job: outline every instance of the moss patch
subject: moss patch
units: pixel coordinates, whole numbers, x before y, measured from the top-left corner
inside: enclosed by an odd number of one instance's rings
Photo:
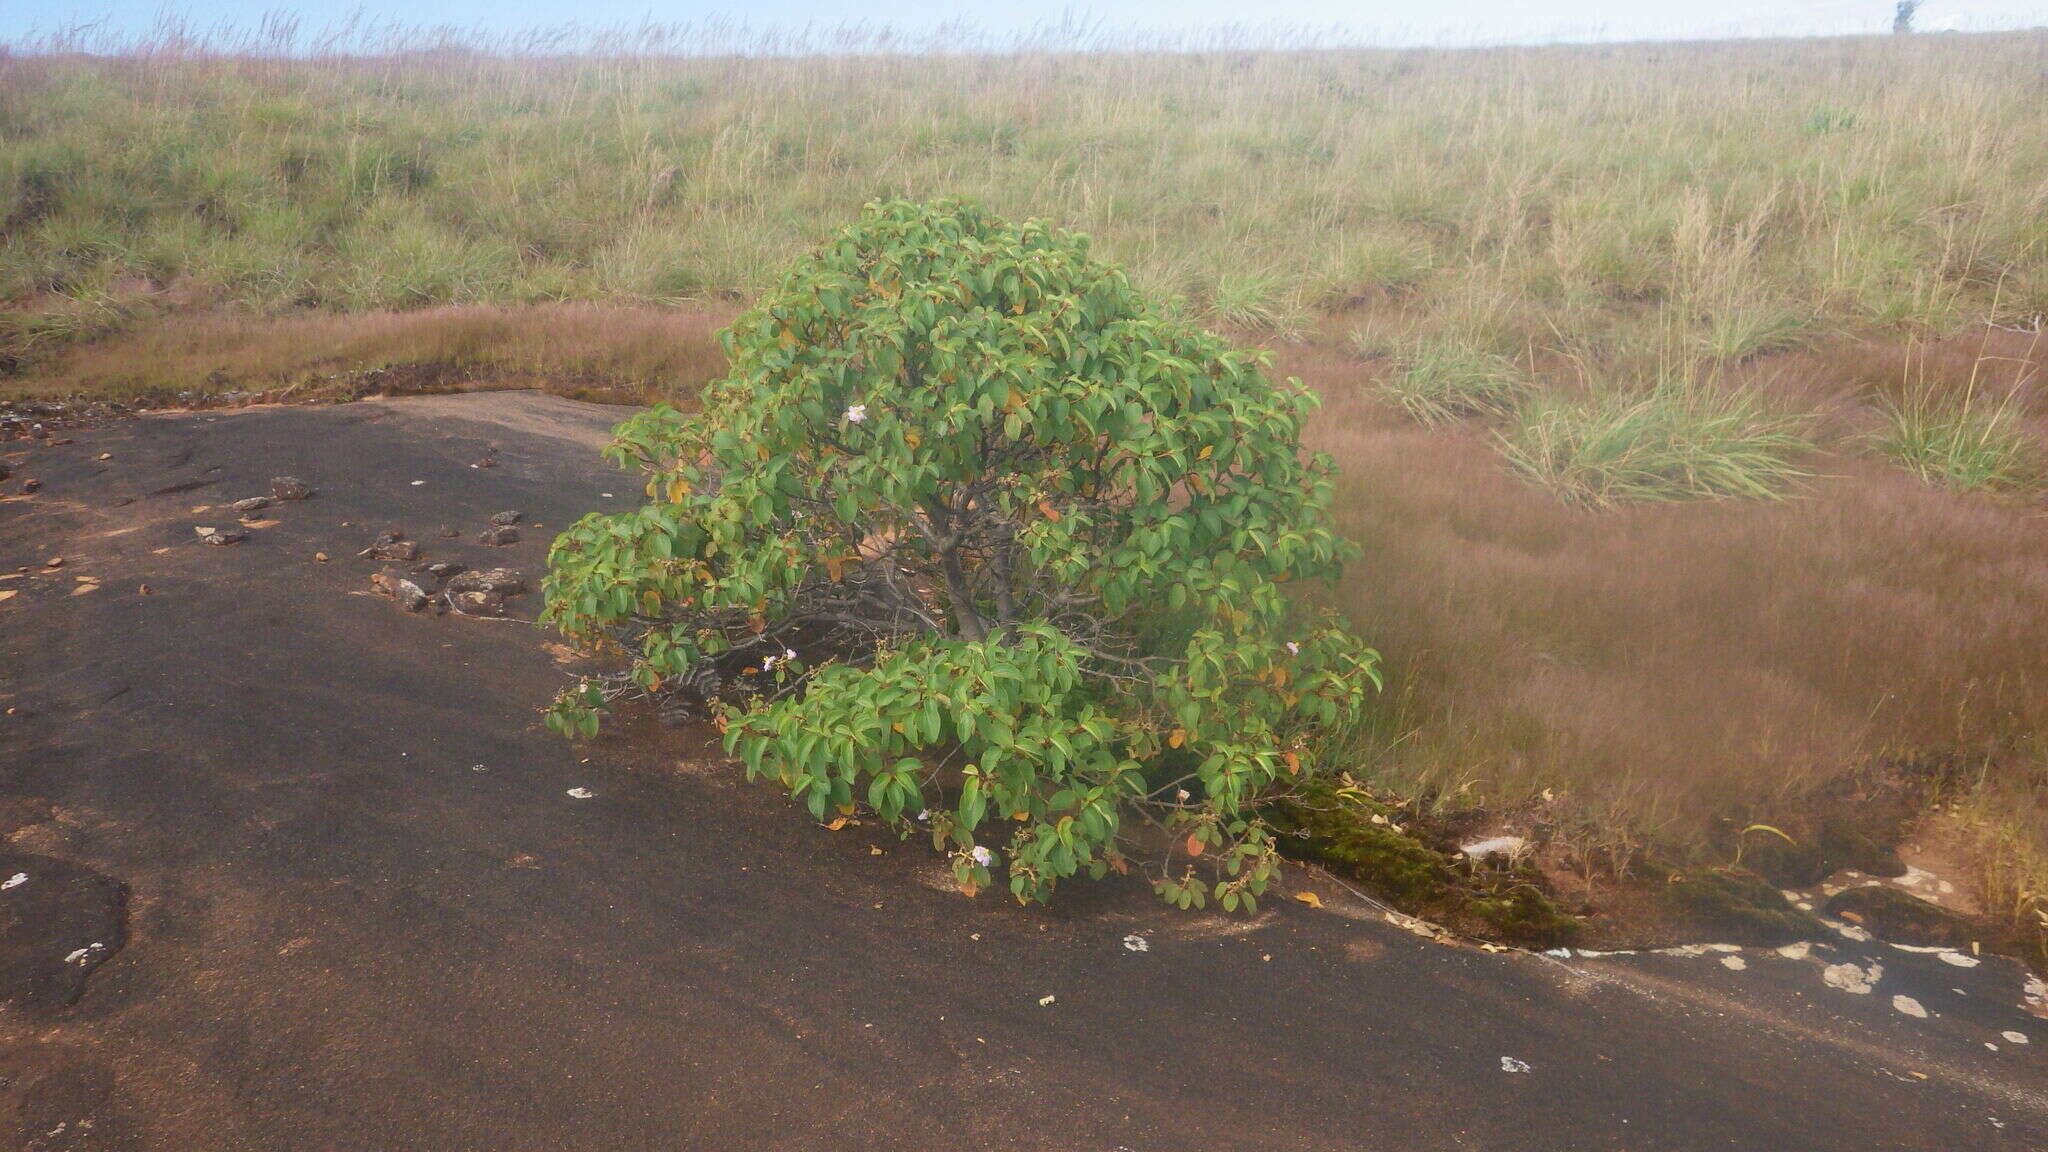
[[[1662,873],[1664,897],[1676,912],[1734,943],[1775,946],[1802,940],[1826,938],[1826,927],[1815,917],[1792,906],[1775,886],[1756,874],[1739,868],[1715,868],[1683,872],[1670,871]],[[1650,867],[1653,876],[1660,870]]]
[[[1464,934],[1534,947],[1550,947],[1577,939],[1582,923],[1553,906],[1534,869],[1478,870],[1396,828],[1406,820],[1394,807],[1321,779],[1269,807],[1267,815],[1279,833],[1281,850],[1292,857],[1315,862],[1352,880],[1405,913],[1433,920]]]

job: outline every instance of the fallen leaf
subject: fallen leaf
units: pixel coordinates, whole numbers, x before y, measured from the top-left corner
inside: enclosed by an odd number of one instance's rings
[[[1862,924],[1864,920],[1862,916],[1852,911],[1844,910],[1839,913],[1842,919],[1858,924]]]
[[[145,583],[138,586],[138,594],[143,595],[149,595],[153,594],[153,588],[149,585]]]
[[[1175,729],[1170,734],[1168,738],[1169,746],[1173,748],[1179,748],[1185,743],[1186,737],[1185,729]]]
[[[201,514],[210,510],[212,505],[193,506],[190,510],[190,514]]]
[[[837,831],[845,827],[848,822],[846,817],[840,816],[823,826],[828,830]]]
[[[313,557],[317,562],[324,563],[329,562],[329,557],[323,552],[316,552]]]
[[[244,519],[242,522],[244,527],[252,529],[262,529],[272,527],[277,525],[279,521],[275,519],[266,519],[254,520]]]
[[[96,591],[99,586],[97,583],[83,583],[76,585],[70,594],[75,597]]]
[[[1311,891],[1304,891],[1292,894],[1294,899],[1313,908],[1322,908],[1323,904],[1318,894]]]
[[[884,850],[876,846],[870,846],[870,856],[880,856],[884,854]]]
[[[1053,995],[1047,995],[1040,998],[1038,1002],[1039,1006],[1044,1007],[1052,1005],[1055,1001],[1056,997]]]
[[[64,557],[58,556],[49,558],[45,563],[45,568],[58,568],[64,566],[65,562]]]
[[[0,602],[14,597],[18,594],[18,590],[9,589],[9,590],[0,591]]]
[[[112,459],[112,454],[103,452],[96,457],[97,461],[106,461]]]

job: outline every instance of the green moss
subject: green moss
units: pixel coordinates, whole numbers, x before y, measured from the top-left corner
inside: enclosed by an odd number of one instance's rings
[[[1348,791],[1342,794],[1326,780],[1307,784],[1298,795],[1272,805],[1267,813],[1288,856],[1312,861],[1355,881],[1404,912],[1446,923],[1462,931],[1527,946],[1548,947],[1576,940],[1582,926],[1577,919],[1558,910],[1539,887],[1537,874],[1527,868],[1503,874],[1473,874],[1453,859],[1397,828],[1396,812],[1392,808]]]
[[[1711,924],[1716,932],[1727,935],[1733,942],[1771,946],[1824,937],[1825,929],[1818,919],[1793,907],[1775,887],[1754,873],[1738,868],[1719,868],[1694,872],[1665,874],[1663,890],[1668,900],[1682,913]]]

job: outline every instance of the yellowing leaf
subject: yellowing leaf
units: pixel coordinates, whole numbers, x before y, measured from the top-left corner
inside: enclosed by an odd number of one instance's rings
[[[1177,728],[1171,732],[1168,738],[1168,743],[1171,748],[1179,748],[1183,746],[1186,740],[1186,730]]]
[[[846,817],[840,816],[825,825],[827,830],[836,831],[841,830],[847,825],[848,821]]]
[[[1213,453],[1213,447],[1205,444],[1200,450],[1197,455],[1197,460],[1205,460],[1211,457]]]
[[[1323,904],[1318,894],[1311,891],[1293,893],[1293,899],[1314,908],[1322,908]]]

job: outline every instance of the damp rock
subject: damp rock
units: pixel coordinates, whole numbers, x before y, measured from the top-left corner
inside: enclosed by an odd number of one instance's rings
[[[194,529],[204,543],[214,546],[225,546],[237,544],[248,539],[248,532],[236,529],[203,528],[205,529]]]
[[[516,510],[500,511],[490,517],[490,523],[495,526],[510,526],[519,524],[523,518],[523,513]]]
[[[1968,918],[1923,900],[1891,885],[1873,884],[1843,890],[1827,901],[1826,910],[1833,917],[1852,918],[1871,934],[1888,942],[1927,947],[1965,948],[1984,935]]]
[[[272,498],[265,496],[257,496],[235,501],[231,505],[232,510],[241,514],[249,514],[270,507],[273,502]]]
[[[503,546],[517,543],[520,538],[517,528],[506,525],[490,527],[479,535],[478,543],[489,546]]]
[[[515,570],[500,567],[486,570],[463,572],[451,578],[447,585],[449,592],[483,591],[492,592],[502,596],[513,596],[527,591],[523,576]]]
[[[276,476],[269,481],[271,498],[283,501],[294,501],[307,499],[312,494],[311,490],[303,481],[291,476]]]
[[[23,481],[20,487],[20,491],[24,494],[32,494],[40,490],[42,486],[42,482],[39,479],[29,478]]]

